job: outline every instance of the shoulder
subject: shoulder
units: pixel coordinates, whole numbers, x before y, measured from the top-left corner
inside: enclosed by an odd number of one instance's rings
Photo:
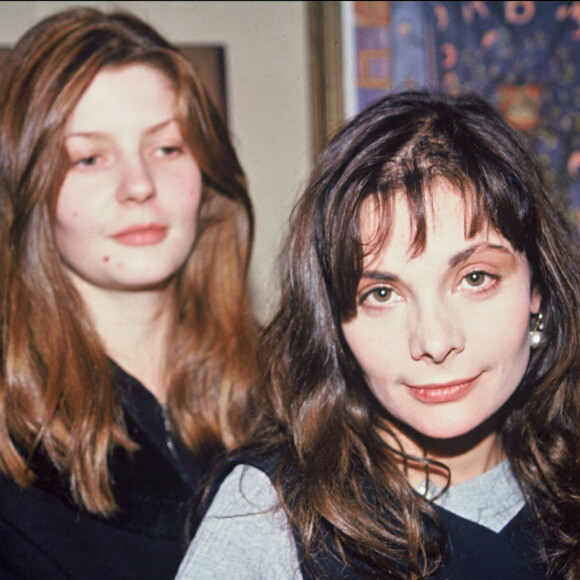
[[[259,468],[246,464],[237,464],[222,481],[188,550],[177,578],[183,580],[202,577],[206,579],[234,577],[240,580],[262,578],[286,580],[300,577],[295,545],[285,512],[281,507],[277,492],[268,475]]]
[[[235,510],[241,506],[245,509],[244,514],[258,513],[264,510],[271,510],[276,508],[279,502],[278,495],[268,475],[257,467],[247,464],[237,464],[222,482],[208,511],[208,515],[226,512],[232,508]],[[236,515],[233,511],[230,515]]]
[[[206,493],[202,503],[198,505],[198,517],[202,517],[212,503],[219,491],[222,499],[231,489],[233,482],[237,482],[250,498],[254,495],[253,490],[266,488],[274,490],[273,482],[276,478],[279,461],[280,449],[274,452],[266,453],[253,449],[247,449],[237,451],[228,457],[221,458],[216,461],[212,470],[206,474]]]

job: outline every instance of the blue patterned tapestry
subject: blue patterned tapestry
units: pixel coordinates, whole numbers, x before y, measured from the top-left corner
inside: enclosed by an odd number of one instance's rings
[[[403,1],[399,2],[355,2],[357,70],[357,109],[361,110],[389,91],[409,87],[442,89],[450,92],[472,90],[483,95],[498,108],[509,122],[529,135],[546,167],[570,205],[573,217],[580,226],[580,2],[534,1],[499,2]]]

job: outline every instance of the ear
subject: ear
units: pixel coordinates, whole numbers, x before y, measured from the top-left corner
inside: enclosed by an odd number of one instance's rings
[[[536,314],[540,311],[541,301],[542,300],[541,295],[537,288],[533,288],[531,292],[530,303],[530,310],[531,314]]]

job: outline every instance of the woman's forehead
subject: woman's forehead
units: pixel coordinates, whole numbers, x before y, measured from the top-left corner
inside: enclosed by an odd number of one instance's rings
[[[394,235],[400,238],[398,242],[407,244],[410,250],[421,253],[429,235],[436,228],[442,228],[451,224],[462,224],[465,238],[469,238],[478,233],[489,228],[489,219],[478,217],[478,227],[474,232],[472,227],[476,214],[476,205],[475,196],[472,191],[466,191],[445,180],[440,180],[421,190],[420,198],[416,194],[412,196],[407,192],[400,190],[386,196],[378,194],[369,196],[362,202],[359,215],[360,242],[366,248],[364,254],[372,253],[387,244]]]

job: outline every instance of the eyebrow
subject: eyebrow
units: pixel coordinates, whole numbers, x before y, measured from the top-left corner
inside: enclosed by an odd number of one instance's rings
[[[67,139],[74,137],[93,138],[103,138],[107,136],[107,132],[97,131],[79,131],[81,132],[76,132],[65,134],[64,138]],[[153,134],[165,128],[173,123],[177,123],[177,119],[171,118],[154,125],[146,129],[145,133],[149,134]]]
[[[478,251],[487,249],[495,251],[499,251],[511,255],[512,253],[508,248],[502,245],[485,243],[479,243],[481,244],[476,244],[464,250],[459,252],[453,256],[449,260],[449,264],[450,268],[456,267],[459,264],[466,260],[472,255]]]
[[[391,273],[375,270],[367,270],[362,273],[361,279],[364,278],[374,280],[378,280],[382,281],[391,282],[398,281],[399,277]]]
[[[489,249],[489,250],[498,251],[512,256],[512,252],[506,247],[502,245],[485,243],[480,243],[472,246],[453,255],[448,262],[450,268],[453,268],[460,264],[478,251]],[[398,281],[399,277],[391,273],[377,270],[367,270],[362,273],[361,279],[366,278],[366,279],[377,280],[388,282]]]

